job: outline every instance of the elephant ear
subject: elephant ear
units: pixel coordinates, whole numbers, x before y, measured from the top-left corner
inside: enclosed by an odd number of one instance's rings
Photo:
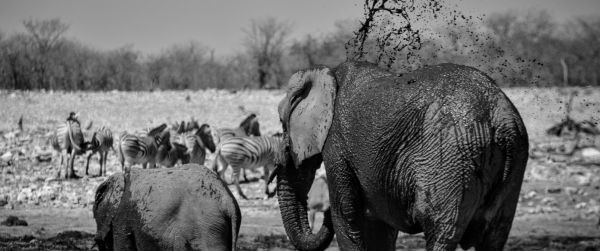
[[[287,95],[280,103],[278,108],[281,121],[284,129],[287,133],[289,142],[290,152],[296,167],[299,167],[303,161],[321,153],[325,141],[332,123],[334,110],[334,105],[336,94],[336,84],[335,79],[329,68],[321,67],[295,73],[290,79],[288,85]]]

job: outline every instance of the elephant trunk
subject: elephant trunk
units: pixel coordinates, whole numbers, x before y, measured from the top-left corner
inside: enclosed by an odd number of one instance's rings
[[[307,195],[314,178],[314,169],[308,168],[312,170],[312,178],[309,170],[304,179],[297,173],[304,172],[303,168],[297,169],[288,163],[288,167],[278,168],[278,197],[282,219],[286,232],[294,246],[300,250],[323,250],[328,247],[334,235],[333,226],[329,210],[326,211],[323,223],[318,233],[313,234],[308,223],[307,208]]]

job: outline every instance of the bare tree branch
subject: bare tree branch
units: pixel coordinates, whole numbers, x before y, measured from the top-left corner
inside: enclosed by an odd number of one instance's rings
[[[255,61],[259,88],[264,88],[269,86],[276,87],[283,85],[283,70],[281,65],[282,59],[286,49],[286,42],[291,30],[291,25],[286,22],[282,22],[272,17],[251,21],[250,28],[243,30],[246,34],[245,45],[249,54]]]

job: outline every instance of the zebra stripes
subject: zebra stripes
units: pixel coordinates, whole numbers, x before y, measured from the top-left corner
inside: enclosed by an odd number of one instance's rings
[[[206,159],[206,149],[207,149],[214,153],[216,147],[215,146],[211,130],[209,124],[204,124],[201,126],[197,126],[198,128],[188,132],[176,133],[172,136],[170,146],[166,146],[166,145],[159,147],[158,154],[159,164],[166,167],[173,167],[180,160],[182,164],[191,163],[195,163],[203,165]]]
[[[239,185],[239,175],[242,168],[255,169],[261,166],[264,167],[265,192],[268,197],[272,196],[268,189],[268,183],[269,172],[273,170],[275,162],[280,158],[282,139],[278,137],[260,136],[262,137],[231,137],[226,139],[220,143],[213,164],[212,169],[220,175],[226,170],[227,164],[231,166],[233,170],[233,178],[237,188],[238,192],[243,199],[248,199],[243,193]],[[222,166],[218,172],[220,164]]]
[[[85,174],[88,175],[88,173],[90,158],[96,153],[100,154],[99,163],[100,165],[99,176],[103,176],[106,171],[106,163],[109,149],[110,150],[111,148],[114,152],[113,141],[113,135],[110,129],[104,126],[95,131],[90,141],[89,150],[93,151],[88,155],[86,165]]]
[[[83,154],[86,150],[87,146],[84,139],[80,124],[75,113],[71,112],[69,116],[65,122],[59,125],[53,135],[50,136],[48,140],[54,149],[60,153],[61,157],[59,169],[56,176],[60,177],[65,157],[66,157],[67,161],[64,172],[64,178],[71,178],[75,176],[73,167],[75,155]]]
[[[180,159],[183,165],[189,163],[190,157],[187,153],[188,149],[185,145],[175,142],[171,142],[168,144],[161,144],[158,149],[157,156],[158,164],[162,165],[161,166],[169,168],[174,166]]]
[[[211,128],[208,124],[204,124],[195,132],[191,133],[187,133],[183,135],[183,139],[184,143],[188,149],[188,153],[191,163],[195,163],[203,165],[206,159],[206,149],[214,153],[216,148]]]
[[[129,171],[130,166],[136,164],[141,164],[145,169],[149,164],[150,168],[154,168],[159,160],[157,157],[158,150],[160,146],[166,146],[170,145],[170,135],[169,131],[162,131],[166,128],[166,124],[162,124],[162,125],[149,131],[147,135],[143,136],[131,134],[124,132],[119,139],[118,149],[120,157],[120,160],[123,171]]]

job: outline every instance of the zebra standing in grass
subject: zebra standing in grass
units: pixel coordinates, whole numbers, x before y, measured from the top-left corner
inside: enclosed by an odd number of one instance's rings
[[[120,136],[118,146],[119,157],[123,171],[129,171],[131,165],[140,164],[145,168],[149,165],[153,169],[158,161],[159,161],[157,157],[159,147],[170,147],[170,134],[168,130],[164,131],[167,125],[163,124],[151,130],[145,135],[136,135],[125,132]],[[166,149],[167,151],[171,149]]]
[[[75,156],[76,155],[84,154],[87,148],[87,144],[84,140],[83,134],[81,130],[80,122],[78,121],[77,114],[73,112],[70,112],[69,116],[64,123],[60,124],[54,133],[48,138],[49,142],[55,150],[59,152],[61,156],[60,165],[57,173],[57,177],[61,177],[61,172],[63,169],[63,163],[66,157],[66,164],[64,172],[64,179],[75,178],[74,167],[73,168]]]
[[[225,170],[227,166],[221,167],[219,172],[219,163],[225,163],[231,166],[233,170],[233,178],[239,194],[242,198],[247,199],[239,185],[239,174],[242,169],[255,169],[261,166],[265,167],[264,168],[265,193],[268,197],[272,197],[274,193],[270,193],[268,187],[269,173],[274,170],[276,161],[281,160],[281,151],[282,137],[262,136],[260,137],[231,137],[226,139],[220,143],[216,153],[215,161],[213,161],[212,170],[219,173],[220,177]]]
[[[115,151],[113,145],[113,135],[110,129],[102,125],[102,127],[96,130],[93,135],[90,142],[89,148],[92,152],[88,155],[86,165],[85,174],[88,175],[89,166],[90,158],[97,152],[100,156],[99,161],[100,167],[98,176],[103,176],[106,171],[106,163],[109,149]]]
[[[237,128],[221,128],[217,129],[213,135],[215,142],[218,146],[220,142],[228,138],[235,137],[261,136],[260,130],[260,126],[256,114],[252,113],[243,120]],[[226,163],[221,162],[217,164],[223,167],[227,167]],[[245,172],[243,172],[245,182],[248,181]],[[218,158],[215,158],[213,162],[218,161],[222,161]],[[223,175],[221,178],[224,179]]]

